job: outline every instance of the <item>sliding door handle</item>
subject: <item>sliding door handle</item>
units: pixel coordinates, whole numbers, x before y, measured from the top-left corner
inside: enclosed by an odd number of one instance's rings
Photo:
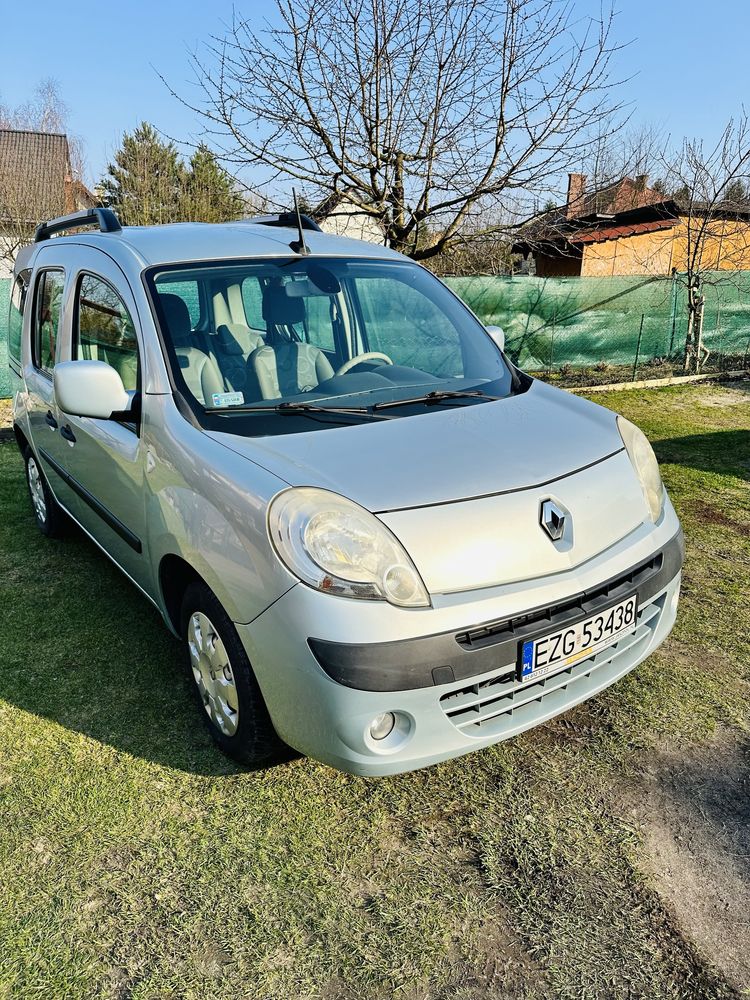
[[[58,423],[51,411],[52,410],[48,410],[45,417],[45,420],[49,427],[54,430],[58,428]]]
[[[63,438],[71,443],[76,443],[76,438],[70,426],[71,425],[63,425],[60,430],[60,433]]]

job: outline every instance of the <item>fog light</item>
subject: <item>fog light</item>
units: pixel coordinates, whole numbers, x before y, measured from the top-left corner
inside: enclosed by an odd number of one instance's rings
[[[393,731],[395,724],[395,715],[391,712],[387,712],[379,715],[374,718],[370,726],[370,736],[375,740],[383,740]]]

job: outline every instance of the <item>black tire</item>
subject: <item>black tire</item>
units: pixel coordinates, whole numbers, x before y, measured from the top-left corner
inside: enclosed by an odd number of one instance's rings
[[[66,515],[53,496],[40,463],[28,445],[24,451],[26,479],[35,520],[39,529],[44,536],[51,538],[59,538],[64,534],[67,527],[67,520]],[[43,509],[34,496],[35,490],[32,484],[35,479],[43,495]]]
[[[181,614],[181,635],[185,643],[188,674],[203,718],[215,743],[226,755],[244,765],[256,768],[270,765],[289,756],[288,750],[275,731],[252,667],[232,621],[210,588],[201,582],[194,582],[188,586],[183,599]],[[211,718],[193,670],[189,645],[189,630],[193,616],[199,613],[206,615],[222,643],[226,652],[237,695],[238,709],[235,732],[230,735],[220,729]]]

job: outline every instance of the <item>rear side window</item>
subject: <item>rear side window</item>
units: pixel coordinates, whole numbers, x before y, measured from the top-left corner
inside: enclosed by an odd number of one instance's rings
[[[55,365],[55,354],[59,336],[62,306],[62,298],[65,279],[63,272],[58,270],[48,270],[40,273],[37,279],[35,305],[35,318],[32,345],[32,355],[35,366],[50,375]]]
[[[258,277],[247,277],[242,282],[241,289],[242,299],[247,325],[253,329],[265,332],[266,328],[262,313],[262,289]]]
[[[196,329],[200,326],[201,316],[200,293],[198,283],[196,280],[172,281],[168,289],[169,293],[179,296],[185,303],[188,309],[192,329]]]
[[[21,362],[21,343],[23,323],[23,313],[27,297],[29,274],[31,273],[27,270],[20,273],[13,283],[10,299],[8,325],[8,348],[9,358],[19,366]]]
[[[338,308],[338,303],[326,294],[321,296],[312,296],[306,299],[306,312],[305,337],[308,342],[325,351],[335,352],[334,323],[334,310]]]
[[[76,320],[74,332],[73,359],[78,360],[98,360],[107,363],[119,373],[126,390],[136,390],[138,385],[139,365],[137,341],[133,322],[125,305],[117,292],[104,280],[91,275],[83,275],[79,282],[76,303]]]

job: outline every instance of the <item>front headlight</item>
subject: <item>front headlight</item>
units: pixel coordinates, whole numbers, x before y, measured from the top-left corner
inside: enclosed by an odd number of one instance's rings
[[[664,490],[656,457],[648,439],[640,429],[622,416],[618,416],[617,421],[620,434],[634,469],[639,479],[652,520],[656,523],[661,515],[664,499]]]
[[[268,519],[270,538],[281,560],[294,575],[316,589],[340,596],[370,600],[386,600],[401,607],[429,607],[430,600],[422,580],[402,545],[378,518],[352,501],[329,491],[312,487],[289,488],[276,496],[269,506]]]

